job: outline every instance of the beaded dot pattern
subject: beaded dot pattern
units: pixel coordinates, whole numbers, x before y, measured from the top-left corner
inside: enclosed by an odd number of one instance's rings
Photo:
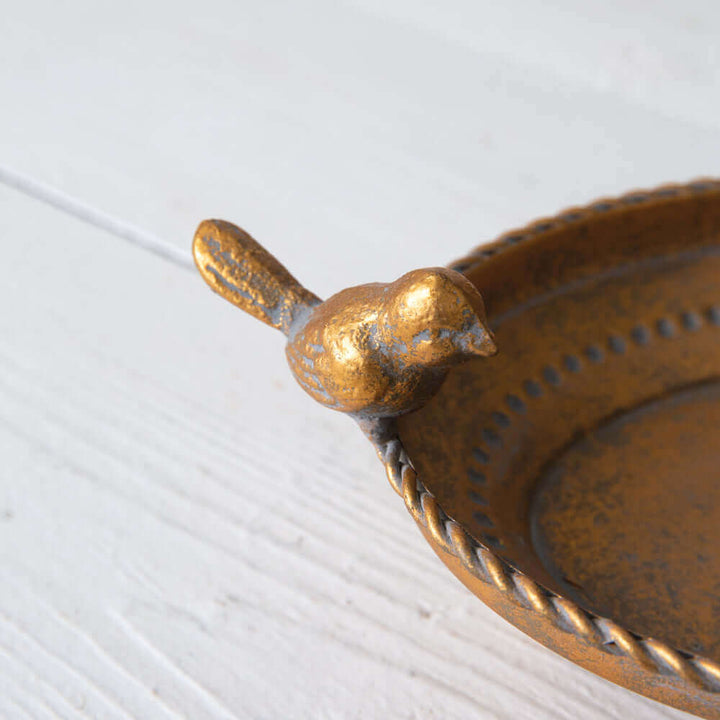
[[[483,583],[488,584],[530,613],[537,613],[563,632],[572,634],[600,651],[630,659],[647,672],[671,678],[696,690],[720,695],[720,663],[672,647],[658,640],[642,637],[629,631],[613,621],[586,611],[570,600],[548,590],[508,564],[492,551],[500,542],[495,536],[483,534],[482,543],[467,533],[462,526],[446,514],[418,476],[397,435],[378,448],[391,485],[403,498],[407,508],[417,523],[427,530],[438,546],[461,562],[470,575]],[[713,305],[701,311],[688,310],[675,317],[663,317],[650,324],[639,324],[632,328],[628,336],[618,333],[610,334],[603,344],[590,344],[577,353],[564,356],[560,364],[543,366],[537,377],[527,377],[516,391],[505,396],[504,407],[491,414],[493,425],[480,430],[485,447],[475,447],[472,454],[477,466],[469,469],[469,479],[472,485],[470,500],[478,506],[474,519],[481,525],[492,528],[492,521],[483,509],[488,503],[482,491],[486,483],[486,470],[491,458],[492,447],[502,443],[502,430],[512,425],[512,416],[526,414],[529,405],[563,382],[563,373],[580,373],[587,363],[600,365],[608,354],[623,355],[632,345],[645,346],[656,337],[662,340],[675,338],[680,329],[696,333],[706,322],[720,329],[720,305]],[[508,233],[489,246],[480,248],[451,266],[459,272],[467,272],[490,257],[557,226],[580,221],[593,214],[607,212],[620,206],[641,204],[655,199],[702,193],[719,189],[720,181],[702,180],[687,185],[662,187],[650,192],[635,192],[616,199],[599,201],[585,208],[572,209],[552,219],[539,221],[524,230]]]

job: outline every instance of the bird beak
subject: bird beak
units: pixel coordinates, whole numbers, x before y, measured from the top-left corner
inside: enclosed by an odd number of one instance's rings
[[[477,332],[473,332],[468,344],[468,348],[471,355],[486,357],[495,355],[498,350],[497,346],[491,333],[486,327],[480,327]]]

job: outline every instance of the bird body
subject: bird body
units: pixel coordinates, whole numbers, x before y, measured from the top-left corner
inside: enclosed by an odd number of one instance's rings
[[[372,418],[391,418],[420,407],[436,392],[450,367],[473,357],[492,355],[497,350],[487,325],[481,295],[465,276],[446,268],[432,268],[413,271],[390,283],[371,283],[343,290],[323,302],[301,285],[287,270],[246,233],[228,222],[211,220],[202,222],[196,234],[193,247],[196,264],[209,285],[223,297],[288,335],[286,354],[292,372],[303,389],[322,404],[365,420]]]
[[[319,402],[331,408],[354,414],[392,416],[411,409],[445,377],[442,371],[410,364],[401,368],[396,355],[384,342],[378,324],[382,300],[388,285],[373,283],[341,291],[320,305],[300,327],[290,332],[286,353],[290,367],[301,387]]]

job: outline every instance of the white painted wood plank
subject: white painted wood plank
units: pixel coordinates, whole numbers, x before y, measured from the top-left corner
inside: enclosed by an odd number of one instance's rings
[[[612,98],[621,97],[672,118],[706,127],[718,127],[717,90],[720,80],[720,14],[713,0],[693,0],[683,3],[666,0],[647,2],[643,0],[610,0],[600,3],[579,3],[572,0],[557,0],[551,4],[537,0],[515,0],[510,3],[480,3],[464,0],[442,3],[435,0],[352,0],[356,7],[397,23],[416,26],[426,33],[443,37],[450,43],[478,52],[502,57],[511,65],[520,64],[539,69]]]
[[[601,194],[715,172],[720,160],[719,9],[709,0],[682,2],[545,3],[540,0],[516,0],[512,3],[403,1],[354,3],[211,0],[207,3],[130,1],[121,4],[83,0],[65,4],[48,0],[14,4],[5,10],[0,57],[0,91],[13,110],[0,115],[0,157],[3,163],[185,248],[197,220],[210,214],[233,218],[255,233],[294,267],[306,266],[307,250],[322,251],[325,261],[304,268],[306,281],[322,293],[364,279],[365,268],[386,267],[390,277],[412,265],[445,262],[484,239],[525,220]]]
[[[0,717],[202,718],[625,718],[683,717],[588,675],[532,643],[472,598],[434,559],[389,488],[367,443],[349,421],[314,406],[291,382],[282,358],[282,338],[212,297],[197,278],[8,191],[1,191],[0,224],[5,250],[0,270],[0,458]],[[198,219],[218,214],[243,223],[321,295],[358,281],[389,278],[413,266],[447,262],[481,240],[536,215],[607,192],[716,172],[720,153],[718,66],[719,10],[706,0],[678,3],[610,2],[594,7],[571,3],[373,2],[254,3],[213,0],[202,5],[185,2],[27,2],[3,9],[0,88],[10,110],[0,114],[0,166],[58,189],[80,214],[136,239],[168,241],[184,254]]]
[[[281,337],[212,296],[193,274],[136,250],[22,196],[0,190],[0,228],[4,249],[0,280],[0,458],[0,714],[13,718],[406,718],[588,719],[682,717],[595,677],[546,651],[498,618],[457,583],[432,554],[389,486],[367,442],[347,419],[315,406],[290,382],[281,352]]]

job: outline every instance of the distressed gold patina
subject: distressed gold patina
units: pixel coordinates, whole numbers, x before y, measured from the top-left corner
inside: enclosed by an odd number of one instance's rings
[[[301,387],[317,401],[333,409],[351,414],[370,430],[378,418],[392,418],[422,406],[438,390],[450,367],[478,356],[490,356],[497,351],[485,321],[485,309],[479,292],[461,273],[443,267],[411,271],[392,283],[372,283],[344,290],[323,302],[305,288],[272,256],[242,229],[221,220],[206,220],[198,227],[193,246],[195,262],[209,285],[225,299],[288,335],[287,356],[291,370]]]
[[[217,221],[201,225],[195,240],[195,259],[208,282],[226,298],[288,334],[288,360],[301,385],[320,402],[357,416],[377,447],[391,481],[434,550],[460,580],[492,608],[540,642],[591,671],[652,698],[708,718],[720,719],[720,258],[720,181],[703,181],[596,202],[508,234],[447,269],[417,270],[388,285],[369,285],[344,291],[322,304],[242,231]],[[501,353],[475,362],[463,362],[475,355],[492,356],[495,337]]]

